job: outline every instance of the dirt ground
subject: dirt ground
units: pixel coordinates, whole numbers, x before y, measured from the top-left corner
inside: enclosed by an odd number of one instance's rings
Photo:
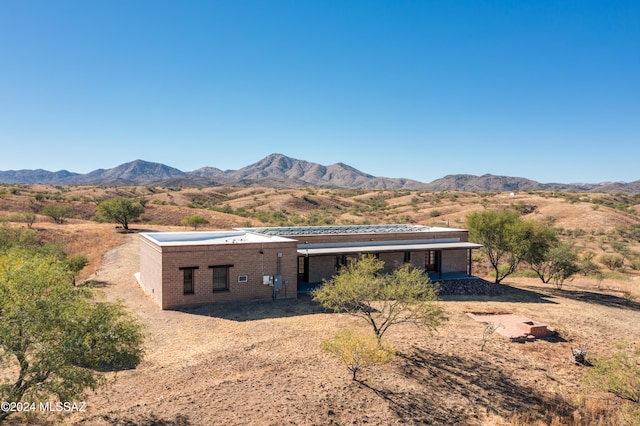
[[[391,329],[387,337],[397,350],[397,356],[390,364],[370,368],[360,374],[361,383],[352,381],[349,373],[337,360],[320,349],[321,342],[343,328],[365,328],[359,319],[341,314],[325,313],[306,296],[293,301],[231,303],[181,311],[162,311],[144,296],[134,277],[138,267],[138,236],[125,235],[126,243],[108,252],[93,279],[108,300],[122,299],[146,326],[146,357],[138,369],[112,374],[110,384],[87,397],[87,412],[46,417],[40,414],[30,421],[82,425],[394,425],[398,424],[487,425],[514,424],[514,417],[527,417],[532,423],[549,424],[553,416],[575,417],[573,405],[581,387],[579,379],[585,369],[570,362],[571,347],[585,347],[594,355],[608,352],[618,340],[640,342],[640,303],[624,298],[618,290],[599,291],[586,283],[574,283],[562,290],[527,280],[509,285],[509,291],[501,297],[449,297],[442,302],[450,320],[433,335],[409,326]],[[522,315],[558,329],[560,338],[523,344],[513,343],[498,334],[492,335],[484,350],[480,350],[484,326],[470,318],[466,313],[510,313]],[[601,283],[612,288],[616,283]]]

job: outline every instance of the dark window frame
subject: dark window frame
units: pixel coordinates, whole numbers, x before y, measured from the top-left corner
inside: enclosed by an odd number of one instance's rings
[[[230,268],[233,268],[234,264],[227,264],[223,265],[211,265],[207,267],[212,270],[212,282],[211,280],[212,288],[212,292],[226,292],[230,291]],[[225,288],[216,288],[216,269],[225,269]]]
[[[191,295],[195,294],[195,270],[199,269],[199,267],[196,266],[192,267],[180,267],[179,270],[183,271],[183,295]],[[190,290],[187,290],[188,281],[187,280],[188,273],[190,273]]]

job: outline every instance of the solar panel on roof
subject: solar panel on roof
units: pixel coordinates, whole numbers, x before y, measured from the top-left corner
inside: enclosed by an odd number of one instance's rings
[[[279,227],[245,228],[243,230],[259,233],[264,235],[281,236],[304,235],[318,235],[341,234],[365,234],[388,233],[411,232],[418,232],[430,230],[432,228],[428,226],[405,224],[391,224],[387,225],[355,225],[333,226],[319,226]]]

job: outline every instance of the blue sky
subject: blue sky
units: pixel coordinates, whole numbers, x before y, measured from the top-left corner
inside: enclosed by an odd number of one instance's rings
[[[57,0],[0,0],[0,170],[32,169],[67,170],[83,173],[139,159],[158,162],[186,171],[205,166],[236,170],[274,152],[326,165],[342,162],[376,176],[411,178],[425,182],[456,173],[520,176],[543,182],[577,182],[632,181],[640,179],[640,1],[505,1],[245,0],[224,1],[108,0],[77,1]]]

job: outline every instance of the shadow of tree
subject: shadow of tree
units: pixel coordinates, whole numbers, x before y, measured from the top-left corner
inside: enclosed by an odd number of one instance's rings
[[[310,295],[306,294],[304,295],[299,295],[297,299],[259,300],[253,301],[243,301],[221,302],[215,304],[181,308],[175,310],[187,314],[207,316],[225,319],[239,322],[307,315],[328,312],[318,303],[313,301]]]
[[[91,279],[86,281],[79,285],[84,286],[85,286],[93,288],[106,288],[112,286],[112,284],[107,281]]]
[[[587,303],[629,310],[640,311],[640,303],[631,299],[609,294],[600,293],[580,290],[568,290],[551,288],[546,290],[548,292],[556,296],[562,297]]]
[[[502,286],[504,289],[503,293],[498,295],[483,295],[471,294],[463,295],[451,294],[443,295],[439,298],[444,301],[484,301],[522,303],[535,303],[554,304],[558,303],[552,300],[554,296],[540,291],[536,287],[536,291],[516,287],[505,284],[494,284],[492,285]]]
[[[486,358],[480,359],[475,351],[467,355],[433,353],[414,347],[409,353],[397,355],[401,360],[400,371],[405,378],[413,381],[414,385],[401,390],[391,390],[360,382],[364,386],[389,403],[389,406],[401,420],[409,423],[442,424],[454,424],[479,423],[483,415],[482,409],[507,417],[513,413],[530,413],[541,421],[549,422],[552,415],[567,418],[573,413],[573,407],[559,395],[541,393],[533,388],[521,384],[516,378],[509,375],[493,360]]]
[[[148,416],[141,416],[134,419],[128,418],[114,418],[108,415],[102,416],[102,420],[118,426],[188,426],[192,424],[189,420],[188,416],[179,414],[173,419],[168,419],[158,418],[156,415],[152,414]]]

